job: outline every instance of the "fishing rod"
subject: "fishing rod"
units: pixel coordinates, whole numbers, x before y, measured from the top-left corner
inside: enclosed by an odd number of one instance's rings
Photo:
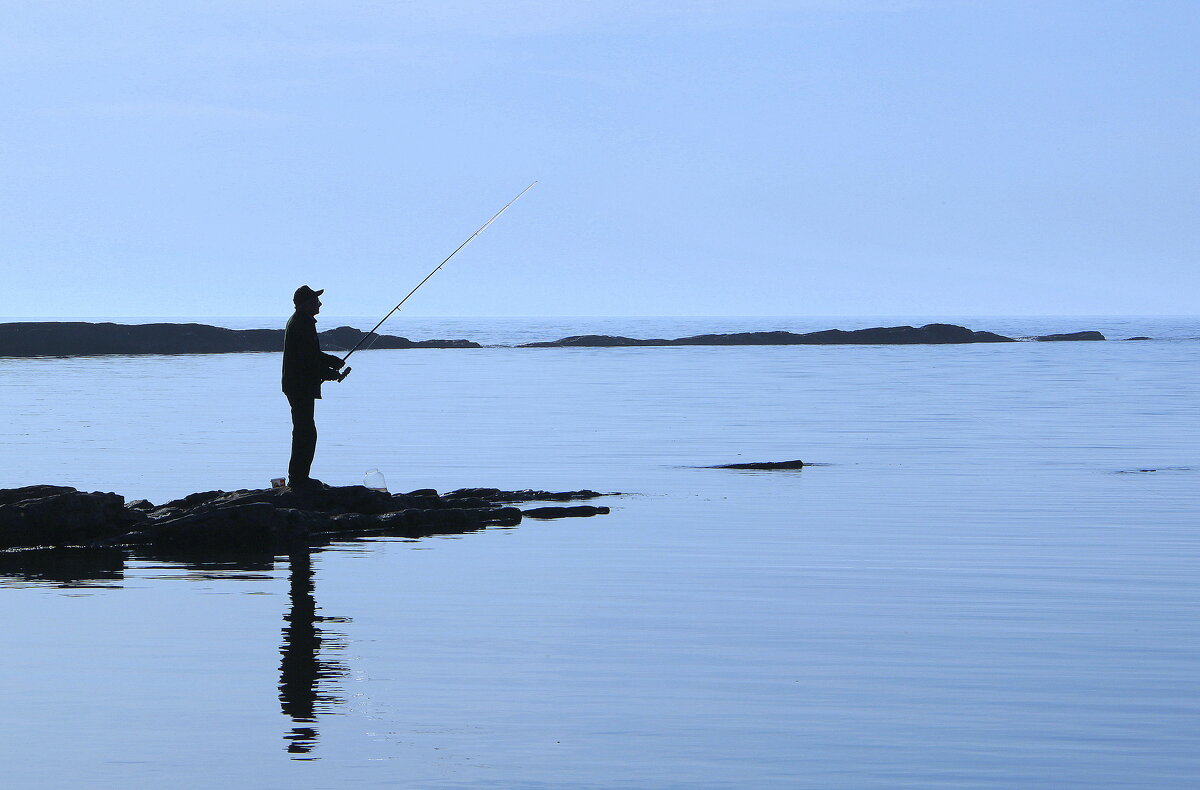
[[[368,338],[372,337],[383,323],[402,307],[402,305],[452,258],[471,241],[481,233],[538,182],[534,181],[497,212],[464,241],[416,285],[413,289],[366,334],[359,341],[342,359],[343,366],[355,351],[359,349]],[[347,368],[339,375],[338,382],[342,381],[350,372],[351,368]]]

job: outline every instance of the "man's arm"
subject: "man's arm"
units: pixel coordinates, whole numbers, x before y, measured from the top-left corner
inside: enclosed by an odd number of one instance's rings
[[[315,361],[320,369],[320,377],[325,381],[339,381],[343,378],[339,371],[345,365],[341,358],[334,355],[318,351]]]
[[[285,337],[285,355],[289,356],[298,374],[312,382],[335,380],[339,376],[337,372],[344,364],[339,357],[322,352],[315,322],[290,327]]]

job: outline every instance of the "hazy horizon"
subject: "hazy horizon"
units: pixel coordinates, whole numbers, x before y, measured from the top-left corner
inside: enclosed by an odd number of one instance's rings
[[[913,318],[928,316],[932,321],[940,315],[949,318],[999,318],[1008,319],[1033,318],[1200,318],[1200,313],[1086,313],[1060,312],[1056,313],[874,313],[842,314],[808,313],[786,314],[686,314],[682,313],[636,314],[616,313],[612,314],[478,315],[449,315],[409,314],[408,318],[423,320],[521,320],[581,319],[596,318],[612,319],[623,318],[638,319],[679,318],[754,319],[837,318]],[[289,309],[283,312],[254,314],[196,315],[118,315],[100,314],[90,315],[0,316],[0,321],[33,321],[143,319],[169,320],[174,319],[246,319],[279,317],[285,318],[293,312]],[[378,320],[379,316],[322,313],[316,317],[319,323],[332,320]],[[392,324],[404,320],[393,317],[384,324],[385,328]]]

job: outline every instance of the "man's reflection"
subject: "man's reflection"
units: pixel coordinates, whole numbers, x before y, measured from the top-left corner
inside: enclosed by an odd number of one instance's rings
[[[286,736],[288,752],[302,759],[315,747],[319,733],[314,726],[317,713],[325,711],[344,700],[335,694],[322,690],[322,684],[346,674],[346,668],[338,662],[320,659],[320,651],[323,640],[335,648],[345,645],[343,639],[337,634],[324,635],[316,626],[317,621],[346,621],[341,618],[317,618],[311,553],[306,550],[289,555],[290,573],[290,606],[282,633],[280,676],[280,701],[283,714],[291,718],[294,726]]]

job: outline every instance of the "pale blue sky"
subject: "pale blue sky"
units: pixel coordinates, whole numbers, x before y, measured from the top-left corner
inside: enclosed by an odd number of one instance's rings
[[[327,313],[381,315],[493,212],[535,178],[541,183],[412,299],[405,311],[422,315],[873,315],[1196,313],[1200,205],[1200,2],[1073,0],[819,0],[715,2],[628,1],[398,2],[60,2],[0,2],[0,191],[6,315],[267,315],[286,312],[297,284],[326,288]]]

